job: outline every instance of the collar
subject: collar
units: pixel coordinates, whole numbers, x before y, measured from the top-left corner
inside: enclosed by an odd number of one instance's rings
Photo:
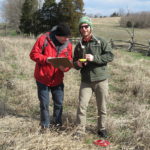
[[[53,31],[52,33],[51,31],[50,38],[54,44],[55,46],[59,46],[64,45],[58,41],[55,36],[55,31]]]
[[[93,36],[91,35],[90,37],[86,38],[82,38],[83,43],[84,42],[88,42],[92,40],[93,40]]]

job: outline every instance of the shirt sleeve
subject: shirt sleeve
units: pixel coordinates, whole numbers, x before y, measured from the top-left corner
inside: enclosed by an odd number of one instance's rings
[[[107,63],[112,61],[114,57],[114,54],[112,52],[112,48],[111,48],[109,43],[108,43],[104,40],[102,40],[101,43],[100,47],[102,51],[102,54],[100,55],[94,55],[94,61],[93,62],[101,65],[106,64],[107,64]]]
[[[29,55],[32,60],[40,64],[46,64],[47,56],[46,56],[41,52],[43,51],[42,48],[44,44],[44,41],[46,37],[44,37],[43,35],[39,37],[35,43],[30,53],[30,55]]]

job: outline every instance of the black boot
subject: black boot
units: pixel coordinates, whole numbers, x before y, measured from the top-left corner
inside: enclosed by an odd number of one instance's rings
[[[107,138],[108,134],[107,136],[107,132],[104,128],[104,130],[101,130],[97,132],[99,137],[106,138]]]

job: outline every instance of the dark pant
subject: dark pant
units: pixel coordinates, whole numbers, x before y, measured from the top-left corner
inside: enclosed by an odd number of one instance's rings
[[[54,122],[52,123],[62,125],[62,114],[63,106],[64,90],[64,85],[63,83],[57,86],[51,87],[45,85],[37,81],[36,83],[37,83],[38,92],[38,96],[40,103],[40,110],[41,126],[44,127],[49,127],[50,123],[49,106],[50,101],[49,92],[51,92],[54,105],[53,112],[53,120]]]

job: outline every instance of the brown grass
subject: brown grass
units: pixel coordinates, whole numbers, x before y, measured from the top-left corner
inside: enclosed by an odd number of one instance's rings
[[[63,118],[65,131],[58,131],[54,129],[45,134],[40,134],[39,121],[39,105],[35,82],[33,77],[34,65],[36,64],[29,59],[29,53],[35,41],[35,39],[0,37],[0,38],[1,45],[0,50],[0,125],[0,132],[1,136],[0,141],[0,149],[5,150],[84,150],[95,150],[104,149],[94,145],[93,141],[97,139],[96,132],[96,117],[97,113],[95,100],[93,96],[90,102],[87,114],[87,133],[84,139],[77,141],[73,140],[71,135],[75,130],[74,123],[76,115],[76,110],[78,99],[78,93],[80,82],[79,72],[73,69],[66,73],[65,74],[65,94]],[[109,134],[108,140],[111,142],[111,146],[106,149],[114,150],[146,150],[150,149],[150,113],[149,109],[150,99],[150,72],[149,59],[145,59],[145,57],[138,57],[137,59],[133,53],[130,57],[130,53],[118,50],[114,50],[115,58],[113,62],[109,64],[109,66],[111,77],[109,80],[110,92],[110,98],[107,104],[108,111],[107,126]],[[52,113],[52,104],[51,102],[50,109]]]
[[[116,25],[117,27],[120,20],[120,17],[107,17],[105,18],[100,18],[102,19],[96,18],[92,18],[93,25],[94,24],[102,25],[107,26],[105,25],[110,26],[115,26]]]
[[[105,38],[108,40],[112,39],[115,40],[122,40],[127,41],[131,40],[131,34],[130,36],[129,32],[132,33],[132,28],[121,28],[120,25],[120,17],[108,17],[104,18],[94,18],[92,19],[93,23],[94,31],[95,35],[104,37]],[[135,33],[135,40],[137,43],[144,44],[148,45],[148,41],[150,40],[150,28],[143,29],[139,29],[135,28],[134,35]]]

